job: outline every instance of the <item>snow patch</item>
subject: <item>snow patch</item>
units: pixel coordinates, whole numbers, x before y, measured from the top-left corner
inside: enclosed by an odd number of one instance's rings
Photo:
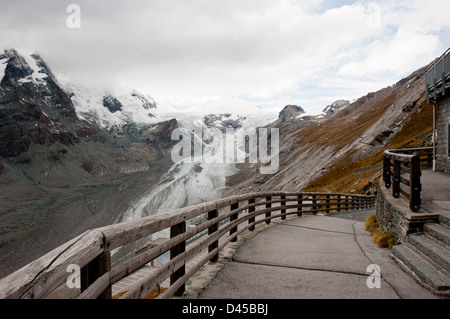
[[[164,121],[165,117],[158,116],[158,111],[155,100],[152,97],[143,95],[136,90],[126,88],[113,90],[111,93],[103,90],[91,90],[77,84],[66,82],[62,84],[65,91],[69,93],[74,104],[77,114],[82,118],[88,121],[94,121],[96,124],[105,129],[115,126],[120,126],[127,123],[144,124],[155,124]],[[121,103],[122,109],[112,114],[103,104],[103,98],[108,95],[111,95]]]
[[[195,105],[190,107],[185,110],[186,112],[199,115],[220,114],[246,115],[255,114],[261,112],[261,108],[252,103],[239,98],[231,97],[222,97],[218,98],[213,98],[200,105]]]
[[[115,126],[120,126],[126,123],[134,123],[140,125],[150,125],[170,120],[175,118],[178,122],[188,126],[197,120],[203,121],[204,116],[213,114],[217,115],[230,114],[223,120],[234,120],[242,122],[244,126],[260,127],[269,124],[277,119],[278,114],[272,110],[268,111],[261,108],[250,102],[237,98],[232,97],[218,98],[208,98],[203,100],[200,104],[195,105],[173,105],[166,101],[158,102],[150,96],[142,94],[136,90],[129,88],[124,88],[116,89],[110,92],[98,91],[90,90],[80,85],[72,83],[63,83],[64,89],[70,94],[78,115],[82,118],[88,121],[93,121],[103,128],[109,128]],[[122,105],[122,109],[112,114],[103,104],[103,97],[107,94],[114,96]],[[213,125],[221,126],[220,119]]]
[[[32,75],[33,79],[38,80],[38,81],[41,80],[45,79],[47,76],[47,74],[43,72],[39,72],[43,69],[39,67],[35,58],[34,58],[29,54],[27,54],[23,55],[23,56],[25,60],[31,69],[34,71]]]
[[[2,61],[7,59],[0,59],[0,83],[3,78],[5,74],[5,72],[7,65],[7,61]]]

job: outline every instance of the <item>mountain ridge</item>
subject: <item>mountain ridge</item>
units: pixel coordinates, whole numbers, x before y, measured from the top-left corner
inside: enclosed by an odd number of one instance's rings
[[[0,251],[1,275],[5,275],[57,246],[89,229],[113,223],[121,212],[128,209],[130,201],[148,191],[148,182],[155,181],[170,168],[170,149],[174,143],[166,136],[179,125],[175,120],[162,121],[152,132],[153,139],[160,141],[155,144],[146,142],[145,128],[129,127],[123,129],[134,132],[136,139],[131,139],[124,131],[109,132],[79,116],[70,96],[56,79],[44,61],[36,54],[25,58],[15,50],[6,50],[0,57],[0,62],[4,67],[0,85],[0,185],[1,191],[0,212]]]
[[[227,182],[228,189],[226,195],[231,195],[269,190],[339,192],[370,194],[376,194],[376,182],[380,176],[382,153],[386,148],[400,148],[408,145],[419,146],[431,145],[432,116],[430,116],[431,105],[426,102],[425,91],[425,74],[428,66],[423,67],[389,87],[368,94],[345,106],[331,118],[326,118],[322,121],[307,121],[301,118],[296,119],[287,126],[275,121],[270,127],[279,127],[282,138],[280,142],[280,169],[276,174],[269,176],[260,175],[258,165],[239,164],[239,168],[246,173],[228,177]]]
[[[299,191],[332,191],[366,193],[374,194],[382,151],[387,147],[430,144],[430,126],[427,121],[430,115],[430,106],[426,102],[423,81],[426,67],[420,69],[389,87],[368,94],[351,103],[339,101],[327,106],[320,115],[307,115],[301,106],[287,105],[279,112],[267,112],[249,102],[230,97],[224,100],[212,99],[192,106],[189,111],[182,112],[167,105],[160,105],[152,97],[131,89],[113,92],[94,92],[79,85],[58,82],[46,63],[36,54],[25,57],[15,50],[6,50],[0,57],[0,113],[0,186],[2,190],[0,209],[3,219],[0,223],[0,260],[2,264],[1,277],[86,230],[118,222],[124,217],[132,218],[169,209],[167,198],[172,195],[170,204],[188,205],[194,201],[208,201],[211,197],[208,193],[230,195],[268,190]],[[224,133],[226,129],[267,127],[279,129],[280,143],[280,164],[278,172],[272,175],[260,175],[261,164],[237,164],[238,172],[233,166],[218,167],[195,163],[191,166],[178,166],[171,161],[170,152],[176,141],[171,140],[171,133],[180,127],[192,132],[197,127],[204,129],[217,128]],[[170,191],[180,193],[183,188],[185,195],[169,194]],[[204,140],[204,147],[210,146]]]
[[[170,210],[172,206],[161,203],[167,199],[167,191],[178,189],[184,185],[209,182],[215,197],[221,190],[221,174],[228,174],[231,168],[214,169],[197,165],[185,168],[174,165],[171,156],[171,150],[177,141],[172,140],[171,135],[181,125],[190,130],[197,125],[208,130],[208,121],[224,128],[272,122],[274,114],[264,113],[253,116],[247,111],[245,115],[239,116],[223,114],[214,118],[202,112],[176,112],[170,108],[159,107],[154,99],[133,89],[98,92],[76,85],[59,82],[45,62],[36,54],[22,56],[18,51],[11,49],[0,53],[0,167],[0,187],[2,191],[0,205],[0,249],[1,277],[87,230],[111,224],[136,215],[154,213],[162,209]],[[205,186],[197,192],[187,191],[186,198],[172,199],[169,204],[186,204],[210,198]],[[151,205],[162,205],[149,208],[141,206],[152,190],[161,191],[161,199],[156,198]],[[213,110],[223,106],[220,101],[214,101]],[[235,99],[235,109],[239,109],[243,102]],[[249,108],[259,109],[245,101]],[[186,179],[181,173],[190,174]]]

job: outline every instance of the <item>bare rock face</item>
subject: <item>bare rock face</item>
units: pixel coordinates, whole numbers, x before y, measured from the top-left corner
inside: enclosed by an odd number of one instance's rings
[[[0,60],[7,59],[8,64],[5,69],[5,74],[3,78],[1,83],[4,84],[9,83],[11,85],[17,84],[17,80],[24,78],[31,75],[33,71],[26,62],[24,58],[15,50],[11,49],[12,50],[5,50],[3,54],[0,54]]]
[[[131,96],[138,98],[142,103],[142,106],[147,110],[156,108],[156,104],[155,101],[151,100],[142,94],[136,91],[131,92]]]
[[[108,96],[103,97],[103,106],[107,108],[111,113],[114,113],[122,110],[122,105],[118,99],[110,95],[106,95]]]
[[[330,105],[329,105],[322,111],[324,114],[326,118],[328,118],[332,117],[336,114],[342,109],[346,107],[346,106],[350,104],[350,101],[346,100],[340,100],[336,101]]]
[[[23,56],[14,50],[7,50],[0,54],[0,64],[7,64],[0,74],[0,187],[1,191],[0,210],[3,219],[0,225],[0,278],[87,230],[113,223],[118,215],[129,208],[129,203],[148,189],[150,183],[157,180],[170,166],[171,132],[179,126],[176,120],[170,120],[153,126],[136,124],[108,130],[92,121],[79,117],[70,93],[64,90],[42,58],[36,54]],[[114,96],[105,96],[102,110],[119,114],[122,106]],[[135,91],[130,97],[142,102],[144,110],[155,108],[155,102]]]
[[[172,132],[179,127],[176,119],[171,119],[171,120],[159,123],[143,131],[141,136],[141,140],[143,141],[161,156],[170,156],[170,151],[176,142],[171,139]]]
[[[125,126],[107,130],[99,127],[97,123],[80,118],[72,101],[72,93],[65,92],[43,59],[38,55],[23,56],[15,50],[5,50],[0,56],[0,63],[7,64],[0,83],[0,159],[3,163],[0,175],[8,177],[11,170],[19,169],[26,178],[38,184],[58,180],[68,184],[72,175],[77,181],[88,173],[88,178],[95,178],[108,174],[112,176],[126,172],[135,172],[148,169],[151,162],[160,157],[169,156],[172,145],[171,136],[173,129],[178,127],[176,120],[150,125],[139,125],[131,122]],[[103,106],[111,113],[122,111],[122,104],[116,97],[106,94],[103,99]],[[143,109],[148,110],[155,107],[155,102],[134,90],[130,97],[142,102]],[[65,173],[67,178],[62,177]]]
[[[239,173],[227,178],[227,196],[245,193],[272,190],[296,191],[309,190],[309,185],[330,172],[330,181],[339,183],[341,177],[353,181],[341,187],[347,192],[354,191],[363,192],[364,188],[358,188],[361,180],[368,180],[377,175],[381,167],[373,157],[389,146],[392,141],[401,137],[403,127],[421,112],[426,103],[424,79],[427,66],[416,71],[406,78],[391,86],[368,94],[349,104],[345,101],[338,101],[324,109],[323,115],[314,117],[298,116],[301,111],[295,106],[287,106],[280,114],[280,118],[269,126],[280,128],[279,170],[273,175],[262,175],[259,170],[259,164],[241,164]],[[358,167],[355,163],[366,158],[370,158],[371,167]],[[416,139],[411,132],[403,132],[405,136],[405,144]],[[321,188],[321,191],[334,191],[339,185],[334,185],[331,189]],[[368,174],[358,177],[358,172],[372,172],[372,177]],[[431,118],[429,123],[423,123],[424,127],[432,122]]]
[[[233,118],[232,114],[227,113],[225,114],[210,114],[203,117],[203,121],[206,126],[207,127],[212,128],[212,127],[220,129],[221,131],[225,133],[227,128],[229,128],[238,129],[242,127],[242,123],[243,117],[241,116],[237,116],[237,118]]]
[[[284,122],[291,120],[293,120],[300,115],[305,113],[304,109],[300,106],[294,105],[287,105],[279,114],[279,119],[280,119]]]
[[[0,85],[0,157],[14,157],[26,152],[32,144],[36,144],[49,146],[57,142],[67,146],[79,143],[79,138],[73,131],[80,122],[76,114],[75,108],[69,98],[59,86],[47,66],[37,54],[31,56],[39,70],[32,69],[23,57],[16,50],[7,50],[0,57],[7,60],[7,64],[3,78]]]
[[[82,168],[91,167],[84,165],[89,162],[91,166],[109,168],[113,171],[119,171],[122,164],[114,161],[115,156],[105,157],[106,162],[99,156],[95,159],[87,159],[82,156],[91,157],[92,151],[86,147],[90,142],[97,145],[94,149],[99,152],[116,154],[118,158],[138,156],[134,162],[139,163],[138,167],[146,167],[141,164],[141,158],[154,159],[153,155],[143,155],[141,150],[135,154],[129,149],[137,149],[133,143],[140,143],[149,154],[156,153],[162,156],[167,155],[167,149],[171,146],[170,135],[173,129],[178,126],[175,120],[159,125],[160,129],[154,131],[143,139],[142,135],[150,126],[141,126],[130,123],[127,127],[116,129],[119,133],[113,129],[109,131],[99,128],[94,121],[86,121],[79,118],[71,97],[71,93],[67,93],[59,83],[43,59],[38,55],[23,56],[13,49],[4,51],[0,56],[0,63],[6,63],[5,71],[0,84],[0,158],[13,158],[28,152],[36,146],[45,147],[39,152],[50,152],[49,148],[60,148],[64,147],[73,148],[81,158],[78,166]],[[109,93],[103,97],[103,106],[113,113],[121,111],[123,107],[120,101]],[[150,109],[155,107],[155,103],[138,92],[133,90],[131,96],[141,101],[144,109]],[[100,171],[91,169],[83,169],[88,172]],[[126,156],[120,154],[128,149]]]

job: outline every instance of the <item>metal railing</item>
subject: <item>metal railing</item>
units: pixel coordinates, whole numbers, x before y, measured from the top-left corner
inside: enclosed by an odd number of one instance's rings
[[[436,101],[439,96],[443,96],[446,94],[446,90],[450,84],[450,47],[439,59],[427,72],[426,77],[426,83],[427,101],[430,102],[431,100]]]
[[[433,148],[414,148],[410,149],[388,150],[384,152],[383,161],[383,178],[386,188],[390,188],[392,184],[392,194],[394,198],[398,198],[402,195],[409,199],[411,212],[419,212],[421,205],[421,192],[422,188],[421,183],[421,167],[428,166],[432,166],[433,160]]]
[[[161,214],[154,215],[137,220],[112,225],[88,231],[11,274],[0,281],[0,298],[10,298],[15,299],[26,298],[37,299],[44,298],[69,280],[68,266],[77,265],[80,269],[81,290],[77,298],[84,299],[102,298],[107,299],[112,298],[112,285],[166,253],[170,251],[170,261],[158,268],[144,279],[134,282],[120,298],[125,299],[144,298],[170,277],[170,287],[157,298],[167,298],[183,294],[186,281],[201,267],[209,261],[217,261],[219,252],[230,242],[237,240],[237,236],[246,230],[254,230],[256,225],[263,222],[268,224],[275,218],[286,219],[287,215],[324,212],[328,213],[369,208],[375,206],[375,196],[339,194],[272,192],[241,195],[196,205]],[[170,230],[170,237],[147,249],[137,249],[140,253],[116,265],[111,265],[111,250],[133,243],[165,229]],[[186,223],[194,219],[198,220],[201,215],[203,222],[195,226]],[[206,230],[207,234],[194,241],[189,239]],[[187,270],[186,264],[195,259],[194,265]]]

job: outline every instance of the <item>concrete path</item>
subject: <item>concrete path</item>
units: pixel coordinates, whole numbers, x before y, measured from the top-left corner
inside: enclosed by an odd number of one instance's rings
[[[331,299],[362,298],[366,299],[381,298],[394,299],[405,298],[436,299],[442,298],[433,294],[421,286],[391,259],[389,250],[378,248],[372,241],[370,234],[364,230],[364,219],[375,211],[365,211],[335,214],[331,216],[313,216],[293,217],[270,227],[248,239],[239,247],[230,261],[226,263],[198,297],[202,299],[314,299],[327,298]],[[380,275],[369,266],[374,264],[379,265]]]
[[[432,170],[424,169],[422,172],[421,181],[422,187],[421,198],[423,202],[421,208],[426,211],[432,213],[436,213],[441,214],[450,215],[450,175],[440,172],[433,172]]]

